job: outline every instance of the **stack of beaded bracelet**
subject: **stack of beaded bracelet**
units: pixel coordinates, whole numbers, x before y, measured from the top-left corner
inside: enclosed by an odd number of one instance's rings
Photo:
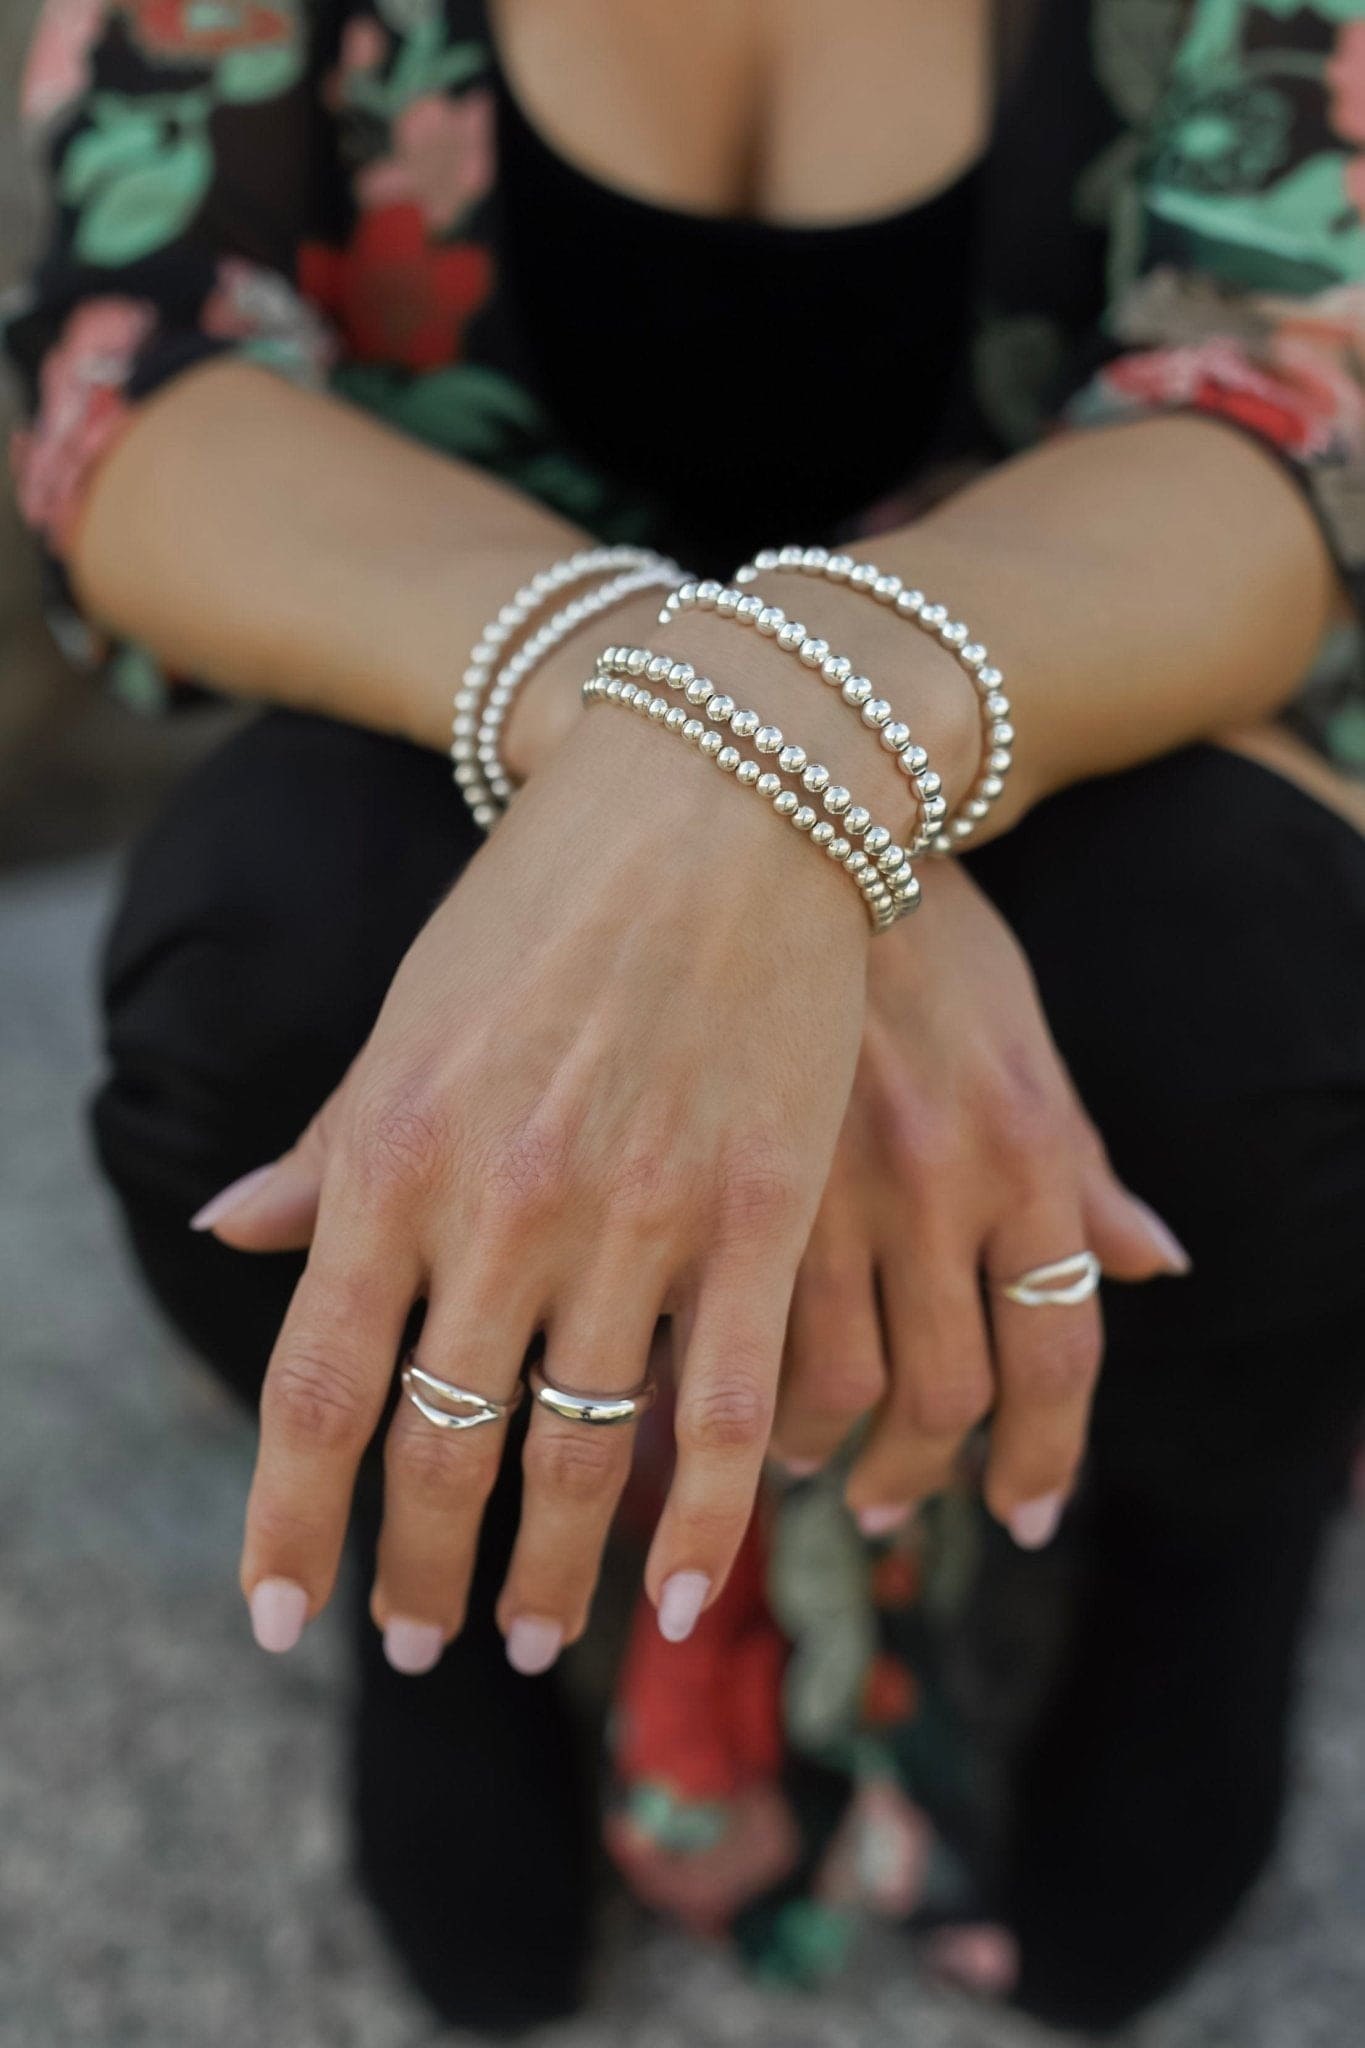
[[[891,703],[876,694],[868,677],[856,673],[851,659],[833,652],[826,640],[810,634],[805,624],[790,620],[785,612],[752,593],[710,580],[684,583],[670,593],[660,618],[662,624],[686,609],[708,610],[753,628],[820,675],[880,738],[908,778],[917,798],[918,824],[908,837],[908,853],[915,857],[933,842],[947,814],[939,776],[931,767],[926,750],[913,740],[909,726],[894,718]]]
[[[976,782],[930,843],[936,854],[952,853],[968,839],[1001,794],[1011,763],[1015,734],[1000,669],[990,663],[985,646],[972,638],[967,625],[952,618],[947,608],[874,565],[821,547],[789,546],[761,551],[736,574],[736,584],[750,585],[760,573],[793,569],[822,577],[868,594],[937,639],[971,675],[977,688],[983,732],[983,755]]]
[[[863,806],[854,804],[848,789],[832,783],[827,768],[810,762],[805,749],[745,708],[688,664],[640,647],[608,647],[597,659],[597,673],[583,685],[584,702],[621,703],[690,743],[763,799],[849,873],[860,891],[875,931],[885,930],[917,906],[921,890],[905,851]],[[816,804],[804,802],[772,765],[747,757],[724,737],[724,727],[738,739],[752,739],[757,752],[793,778],[839,825],[820,819]],[[673,703],[654,686],[660,685],[680,694],[685,702]]]
[[[474,648],[454,701],[451,754],[454,778],[478,826],[489,831],[505,811],[514,791],[500,756],[501,733],[514,695],[546,657],[582,626],[643,589],[675,583],[682,573],[677,564],[651,550],[624,545],[583,549],[532,577],[485,627]],[[605,573],[609,580],[571,600],[498,666],[503,650],[552,599],[571,586]]]

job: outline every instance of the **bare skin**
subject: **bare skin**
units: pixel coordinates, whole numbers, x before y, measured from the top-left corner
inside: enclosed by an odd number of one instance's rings
[[[406,1307],[431,1300],[423,1358],[441,1376],[505,1396],[533,1331],[548,1331],[552,1374],[593,1392],[636,1384],[657,1315],[672,1312],[683,1333],[679,1474],[653,1546],[647,1582],[673,1632],[719,1587],[743,1531],[774,1418],[788,1456],[820,1457],[860,1403],[880,1413],[850,1499],[886,1523],[942,1482],[962,1435],[988,1406],[999,1410],[987,1498],[1022,1540],[1034,1540],[1078,1465],[1101,1343],[1096,1319],[1082,1311],[1052,1343],[1010,1318],[983,1322],[977,1276],[1012,1272],[1092,1242],[1124,1278],[1181,1269],[1167,1232],[1110,1175],[1058,1063],[1013,942],[962,875],[927,875],[936,903],[872,950],[849,885],[706,766],[610,711],[580,723],[576,687],[593,649],[574,647],[527,690],[508,740],[528,789],[413,948],[346,1086],[293,1153],[214,1227],[244,1250],[312,1240],[310,1263],[268,1371],[242,1574],[245,1592],[286,1580],[314,1615],[329,1597],[357,1459],[380,1414]],[[557,519],[476,473],[241,365],[211,364],[147,405],[101,470],[76,548],[76,581],[92,612],[233,693],[304,706],[444,748],[458,653],[517,582],[581,538]],[[1232,729],[1256,728],[1290,700],[1340,599],[1318,529],[1275,463],[1217,424],[1178,418],[1058,440],[1002,467],[913,528],[878,539],[878,559],[939,592],[1007,659],[1022,746],[992,831],[1006,830],[1052,789]],[[979,9],[863,0],[832,41],[812,0],[718,8],[703,74],[694,23],[650,0],[502,0],[499,42],[525,104],[559,144],[599,174],[673,204],[790,219],[859,217],[932,190],[973,154],[985,120]],[[440,1645],[456,1631],[499,1431],[439,1439],[403,1404],[388,1442],[388,1509],[373,1605],[379,1625],[414,1624]],[[537,1415],[528,1446],[527,1514],[499,1613],[556,1646],[581,1632],[628,1450]],[[658,629],[648,603],[612,625],[723,673],[731,692],[770,706],[873,805],[904,807],[903,783],[836,702],[770,647],[703,618]],[[944,654],[864,599],[821,590],[819,628],[880,680],[960,794],[978,747],[970,694]],[[874,1338],[866,1307],[892,1207],[930,1253]],[[970,1054],[943,1022],[947,1004],[976,1022]],[[958,1104],[949,1143],[924,1106]],[[850,105],[874,146],[844,147]],[[936,977],[915,948],[935,929]]]

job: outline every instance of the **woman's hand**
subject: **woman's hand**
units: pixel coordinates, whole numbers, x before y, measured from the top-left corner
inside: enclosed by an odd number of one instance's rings
[[[990,1508],[1022,1544],[1035,1547],[1051,1537],[1082,1458],[1102,1342],[1098,1303],[1029,1309],[1001,1298],[998,1283],[1090,1247],[1111,1277],[1134,1281],[1187,1270],[1189,1260],[1166,1226],[1116,1180],[1051,1041],[1028,966],[1007,927],[962,867],[943,862],[926,883],[924,907],[910,928],[893,932],[871,951],[866,1032],[850,1107],[793,1299],[774,1449],[798,1472],[825,1461],[860,1417],[875,1409],[871,1430],[849,1478],[847,1496],[867,1533],[885,1533],[949,1482],[968,1434],[993,1411],[985,1493]]]
[[[771,1428],[791,1288],[848,1099],[862,1026],[867,919],[849,881],[695,754],[614,709],[590,714],[525,792],[403,961],[370,1039],[322,1121],[298,1149],[208,1222],[225,1241],[250,1249],[311,1240],[310,1256],[268,1369],[241,1576],[262,1636],[283,1648],[332,1591],[359,1458],[380,1421],[412,1303],[428,1301],[419,1357],[428,1373],[500,1401],[516,1390],[528,1344],[543,1329],[547,1377],[574,1392],[628,1392],[640,1386],[657,1318],[670,1313],[681,1336],[676,1471],[645,1577],[665,1634],[679,1639],[723,1582],[746,1526]],[[461,1626],[482,1511],[503,1451],[503,1425],[444,1432],[400,1400],[385,1443],[386,1507],[371,1607],[396,1663],[426,1669]],[[514,1663],[541,1670],[584,1628],[606,1531],[628,1467],[633,1429],[568,1423],[536,1405],[526,1441],[523,1517],[498,1612]]]

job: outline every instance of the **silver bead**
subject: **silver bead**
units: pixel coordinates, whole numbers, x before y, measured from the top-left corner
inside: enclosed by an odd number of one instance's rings
[[[727,723],[737,707],[734,699],[723,692],[710,697],[706,705],[706,717],[717,723]]]
[[[490,830],[499,820],[499,813],[495,807],[483,804],[474,806],[473,815],[476,824],[486,831]]]
[[[619,701],[623,686],[622,679],[618,676],[611,676],[606,680],[605,696],[612,701]]]
[[[799,774],[805,769],[808,759],[806,752],[799,744],[789,743],[782,748],[779,757],[779,767],[787,774]]]
[[[870,590],[876,583],[878,572],[873,564],[859,563],[850,573],[848,580],[851,587],[863,590]]]
[[[864,832],[863,841],[865,850],[870,854],[879,855],[892,843],[890,832],[884,826],[874,826]]]
[[[832,686],[839,687],[854,673],[851,661],[845,656],[828,655],[821,663],[821,673],[824,680]]]
[[[853,707],[860,707],[872,696],[872,685],[866,677],[855,675],[850,677],[841,687],[841,695],[844,701]]]
[[[912,588],[903,590],[896,600],[896,609],[906,616],[918,616],[926,603],[925,592]]]
[[[851,843],[840,835],[829,840],[825,849],[829,858],[841,863],[847,859],[848,855],[852,850]]]
[[[930,769],[925,771],[915,779],[917,789],[922,797],[931,798],[939,795],[942,788],[941,778],[936,771]]]
[[[778,567],[779,561],[779,551],[771,548],[765,548],[757,553],[754,559],[754,565],[757,570],[772,570]]]
[[[826,821],[819,821],[811,829],[811,837],[812,843],[822,847],[827,846],[835,836],[834,827]]]
[[[685,687],[684,693],[689,703],[700,706],[705,704],[714,695],[714,686],[708,678],[695,676]]]
[[[680,705],[674,705],[669,709],[664,722],[668,730],[674,733],[681,731],[687,722],[687,713],[684,707]]]
[[[881,743],[888,751],[899,754],[911,741],[911,730],[903,721],[892,720],[882,727],[880,735]]]
[[[690,595],[692,601],[704,608],[713,608],[725,587],[713,579],[706,579],[699,583],[683,585],[676,594],[682,602],[687,603]]]
[[[852,557],[842,553],[830,555],[825,567],[825,574],[835,582],[847,580],[857,565]]]
[[[963,622],[951,622],[942,627],[939,636],[944,645],[957,650],[965,645],[969,637],[969,628]]]
[[[921,886],[917,878],[911,877],[900,892],[900,898],[906,907],[912,907],[919,902],[921,891]]]
[[[736,772],[741,760],[739,750],[732,745],[722,746],[715,756],[717,766],[722,770],[728,773]],[[718,737],[718,735],[708,735],[707,737]]]
[[[807,640],[807,632],[805,626],[797,621],[789,621],[781,627],[777,635],[777,645],[787,652],[798,652]]]
[[[923,810],[926,821],[931,825],[939,824],[947,815],[947,800],[941,796],[931,798],[925,799],[923,805]]]
[[[819,795],[828,787],[830,778],[828,769],[823,764],[813,763],[803,771],[801,779],[804,787],[809,793]]]
[[[891,707],[887,699],[873,698],[862,706],[861,713],[862,721],[871,728],[879,730],[890,720]]]
[[[985,715],[994,719],[1008,718],[1011,709],[1010,701],[1002,692],[992,692],[984,698],[983,710]]]
[[[669,671],[668,679],[673,688],[684,689],[695,677],[696,672],[692,664],[685,662],[677,662],[672,665]]]
[[[939,603],[924,605],[918,614],[921,625],[937,634],[944,625],[948,623],[949,615],[946,607]]]
[[[908,859],[904,850],[898,843],[892,842],[882,850],[878,859],[879,869],[885,874],[892,874]],[[868,835],[867,845],[873,835]]]
[[[785,743],[781,729],[772,725],[759,726],[753,737],[756,748],[761,754],[771,755],[780,753]]]
[[[457,738],[471,736],[477,729],[477,720],[470,714],[459,714],[452,722],[452,735]]]
[[[754,623],[759,633],[766,637],[775,637],[786,622],[786,614],[778,607],[768,606],[759,611]]]
[[[746,759],[741,762],[736,772],[737,781],[746,787],[751,787],[756,784],[762,771],[756,761]]]
[[[656,723],[662,723],[666,718],[670,708],[668,701],[664,696],[655,696],[649,705],[648,714],[652,721]]]
[[[476,787],[482,780],[481,772],[473,762],[463,762],[456,765],[453,778],[460,788]]]
[[[881,865],[889,887],[894,890],[902,887],[913,878],[913,869],[908,859],[904,859],[890,868]]]
[[[969,669],[978,669],[987,660],[987,649],[979,643],[970,641],[959,649],[959,659],[963,666]]]
[[[996,800],[1002,795],[1004,788],[1004,782],[998,775],[989,774],[983,776],[978,786],[980,795],[992,802]]]
[[[798,807],[798,801],[794,793],[788,790],[783,790],[774,799],[773,807],[776,813],[784,817],[790,817]]]
[[[914,777],[923,772],[928,765],[929,758],[926,750],[922,745],[912,744],[903,751],[899,758],[901,768],[908,775]]]
[[[650,681],[659,682],[665,680],[669,673],[672,664],[668,656],[655,656],[649,662],[645,672]]]
[[[799,650],[800,659],[806,665],[813,668],[820,667],[830,654],[829,642],[819,637],[807,637]]]
[[[993,725],[988,736],[993,747],[1011,747],[1015,739],[1015,731],[1012,725],[1004,720]]]
[[[833,816],[841,816],[851,803],[851,793],[847,788],[840,785],[828,785],[823,793],[822,800],[824,809]]]
[[[731,617],[735,616],[740,605],[743,600],[741,592],[731,586],[723,588],[715,601],[715,609],[718,616]]]
[[[746,564],[736,571],[734,579],[735,583],[740,586],[747,586],[755,581],[760,568],[757,564]],[[769,562],[768,567],[776,566]],[[772,551],[763,551],[767,553]]]
[[[781,547],[778,553],[778,566],[785,568],[796,568],[802,565],[805,551],[802,547],[794,544],[788,544]]]
[[[766,608],[762,599],[756,595],[750,594],[741,598],[735,608],[735,616],[747,623],[754,623]]]
[[[637,676],[643,675],[648,665],[650,658],[649,650],[642,648],[632,648],[627,655],[625,665],[628,675]]]
[[[776,797],[782,790],[782,785],[780,777],[771,771],[766,771],[759,774],[755,787],[761,796],[771,799]]]
[[[849,871],[855,875],[860,874],[869,866],[868,857],[861,849],[852,849],[845,858],[844,864]]]
[[[963,805],[963,814],[974,822],[978,822],[988,814],[990,806],[986,800],[974,796]]]
[[[792,824],[798,830],[804,832],[812,831],[817,819],[817,814],[813,808],[808,805],[800,805],[792,814]]]
[[[859,838],[871,822],[871,813],[863,805],[850,805],[843,815],[843,824],[846,831]]]
[[[700,750],[709,757],[715,757],[723,750],[724,742],[720,733],[714,730],[704,732],[699,742]]]
[[[1012,756],[1007,748],[997,748],[990,751],[987,756],[986,767],[995,776],[1004,776],[1011,766]]]
[[[992,665],[986,665],[979,669],[977,675],[977,683],[982,690],[987,692],[999,688],[1003,681],[1002,672],[996,667]]]
[[[759,715],[751,709],[741,709],[734,712],[730,721],[732,731],[741,738],[751,738],[758,729],[760,722]]]
[[[804,549],[800,566],[809,573],[822,573],[829,560],[829,550],[820,546]]]
[[[695,743],[707,731],[701,720],[692,717],[687,719],[682,729],[682,736],[686,739]]]
[[[879,601],[885,604],[893,604],[901,592],[903,585],[900,577],[890,574],[878,576],[872,587],[873,595]]]

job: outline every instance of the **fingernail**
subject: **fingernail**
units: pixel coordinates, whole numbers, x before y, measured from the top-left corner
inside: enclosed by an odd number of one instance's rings
[[[1188,1252],[1161,1217],[1147,1204],[1138,1198],[1134,1198],[1147,1223],[1151,1237],[1162,1253],[1170,1270],[1178,1274],[1184,1274],[1192,1270],[1192,1261]]]
[[[976,1927],[945,1928],[931,1939],[925,1956],[933,1973],[987,1998],[1005,1998],[1014,1989],[1019,1973],[1018,1943],[1003,1927],[985,1925]]]
[[[856,1518],[859,1529],[866,1536],[874,1538],[886,1535],[900,1527],[909,1519],[912,1510],[909,1504],[889,1504],[865,1508],[857,1511]]]
[[[677,1644],[690,1636],[703,1609],[710,1589],[709,1576],[695,1571],[683,1571],[674,1574],[663,1583],[658,1604],[658,1626],[663,1638]]]
[[[555,1663],[563,1643],[563,1630],[558,1623],[534,1617],[520,1617],[512,1622],[507,1632],[505,1649],[509,1664],[522,1675],[532,1676],[545,1672]]]
[[[443,1630],[432,1624],[426,1624],[400,1617],[389,1621],[383,1632],[383,1648],[386,1659],[394,1670],[405,1675],[422,1675],[431,1670],[439,1662],[444,1646]]]
[[[243,1203],[274,1173],[276,1162],[271,1162],[240,1177],[219,1192],[191,1218],[189,1227],[196,1232],[207,1231]]]
[[[1046,1546],[1055,1534],[1062,1518],[1066,1497],[1062,1492],[1056,1492],[1022,1504],[1014,1509],[1008,1517],[1008,1526],[1015,1543],[1027,1550],[1037,1550]]]
[[[265,1578],[251,1592],[248,1603],[252,1632],[257,1645],[268,1652],[279,1654],[291,1650],[300,1639],[308,1614],[308,1596],[302,1587],[284,1578]]]
[[[792,1479],[801,1480],[809,1478],[821,1469],[820,1461],[812,1459],[801,1459],[776,1457],[773,1462]]]

